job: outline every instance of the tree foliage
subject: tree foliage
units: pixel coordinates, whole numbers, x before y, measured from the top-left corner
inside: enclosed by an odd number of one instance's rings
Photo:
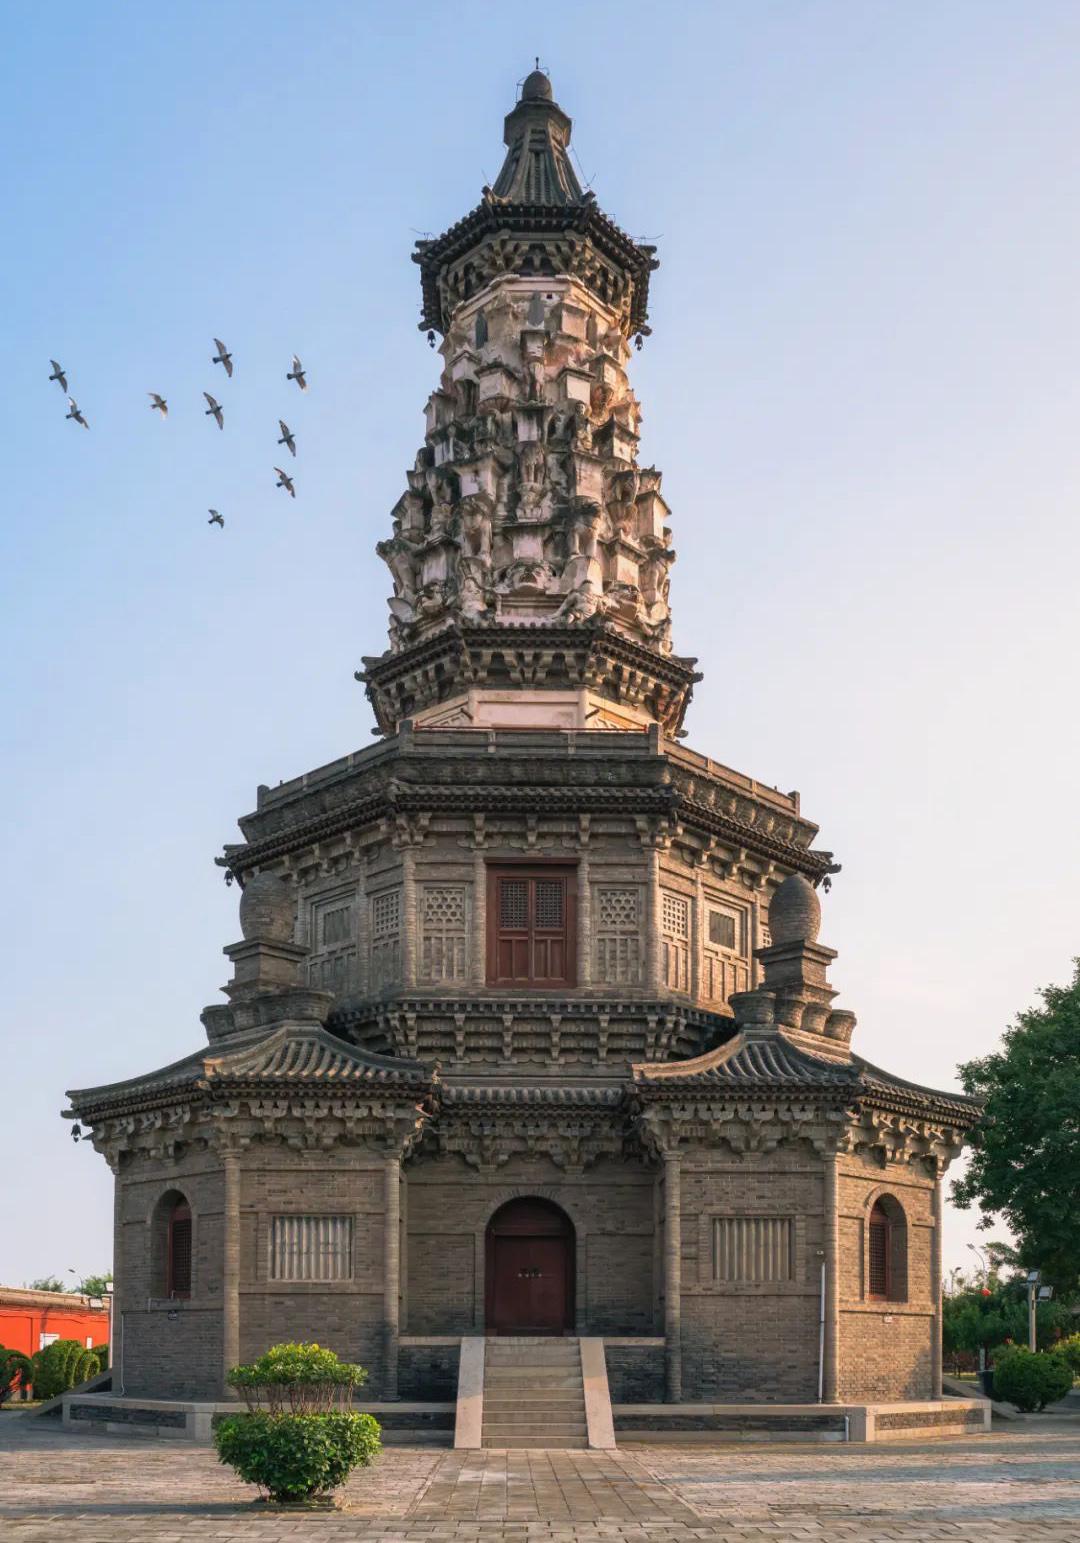
[[[274,1416],[284,1412],[286,1405],[292,1414],[324,1413],[336,1405],[345,1408],[351,1403],[353,1390],[367,1380],[367,1370],[359,1365],[342,1362],[334,1352],[315,1343],[284,1343],[271,1348],[256,1362],[231,1368],[227,1378],[229,1385],[240,1390],[253,1414],[265,1405]]]
[[[259,1487],[277,1501],[296,1501],[333,1490],[345,1481],[350,1471],[359,1464],[371,1464],[381,1448],[380,1427],[371,1415],[334,1410],[317,1414],[285,1414],[251,1413],[225,1418],[214,1428],[214,1440],[220,1461],[234,1468],[242,1479]]]
[[[35,1395],[42,1400],[52,1398],[77,1386],[96,1374],[99,1369],[98,1350],[86,1348],[80,1341],[59,1339],[36,1352],[32,1359],[32,1378]]]
[[[69,1290],[58,1276],[47,1276],[34,1279],[29,1282],[26,1289],[45,1292],[63,1293]]]
[[[978,1204],[989,1227],[992,1215],[1004,1216],[1016,1237],[1021,1263],[1038,1268],[1057,1285],[1071,1291],[1080,1281],[1080,1228],[1076,1223],[1075,1197],[1080,1191],[1080,959],[1070,985],[1045,987],[1041,992],[1042,1005],[1022,1013],[1004,1035],[1001,1050],[960,1066],[959,1072],[965,1091],[984,1100],[984,1113],[970,1136],[970,1160],[966,1171],[952,1186],[953,1201],[962,1209]]]
[[[1028,1335],[1027,1288],[1022,1276],[1007,1282],[994,1282],[992,1287],[972,1286],[943,1298],[942,1342],[944,1356],[973,1355],[981,1348],[991,1352],[1007,1344],[1026,1344]],[[1036,1304],[1036,1342],[1039,1349],[1057,1348],[1062,1338],[1075,1325],[1071,1309],[1063,1302],[1055,1300]]]
[[[1061,1353],[1032,1352],[1022,1347],[1014,1347],[996,1359],[994,1370],[994,1398],[1014,1404],[1020,1411],[1035,1412],[1065,1397],[1072,1385],[1072,1372]]]
[[[111,1270],[97,1274],[88,1275],[79,1282],[77,1289],[80,1294],[95,1298],[101,1298],[106,1296],[106,1286],[114,1280]]]

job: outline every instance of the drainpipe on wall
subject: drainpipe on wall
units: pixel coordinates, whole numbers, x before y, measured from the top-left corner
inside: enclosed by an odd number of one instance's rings
[[[819,1339],[818,1352],[818,1384],[817,1401],[821,1404],[824,1400],[824,1364],[826,1309],[826,1264],[823,1257],[820,1269]]]

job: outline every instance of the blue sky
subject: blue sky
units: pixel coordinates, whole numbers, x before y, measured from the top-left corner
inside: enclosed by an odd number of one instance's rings
[[[243,3],[90,6],[7,7],[0,85],[4,156],[1,625],[6,681],[2,778],[8,829],[3,927],[9,954],[0,1281],[103,1267],[111,1246],[107,1168],[58,1121],[64,1089],[135,1074],[199,1045],[198,1012],[228,975],[219,950],[238,936],[235,901],[212,862],[256,790],[370,742],[371,717],[352,670],[384,646],[386,577],[373,553],[417,448],[437,362],[416,328],[419,290],[410,246],[470,209],[501,161],[501,120],[538,52],[575,124],[574,147],[603,207],[629,232],[658,242],[651,338],[633,368],[645,415],[643,457],[663,467],[679,557],[672,589],[677,651],[699,655],[706,673],[688,720],[691,745],[764,780],[795,788],[845,867],[826,905],[823,940],[841,951],[833,973],[863,1054],[904,1075],[950,1087],[957,1061],[985,1051],[1042,982],[1065,979],[1079,944],[1076,686],[1080,479],[1080,101],[1075,90],[1080,7],[1059,3],[549,4],[544,7]],[[273,487],[279,413],[299,434],[296,503]],[[64,363],[92,432],[67,423],[48,357]],[[945,1263],[964,1263],[973,1220],[949,1217]],[[283,379],[295,349],[312,372],[306,398]],[[232,383],[209,360],[215,332],[237,356]],[[202,415],[204,386],[225,402],[225,433]],[[149,389],[170,399],[167,423],[149,410]],[[225,532],[205,525],[208,505],[225,513]]]

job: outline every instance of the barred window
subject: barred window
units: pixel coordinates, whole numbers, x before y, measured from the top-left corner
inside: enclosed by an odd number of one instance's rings
[[[640,984],[642,974],[643,948],[640,891],[637,887],[600,885],[596,888],[593,915],[595,944],[594,955],[594,975],[597,980],[613,984]]]
[[[790,1281],[795,1279],[794,1240],[794,1222],[790,1217],[718,1217],[713,1220],[713,1278],[718,1281],[749,1283],[764,1283]]]
[[[370,904],[371,930],[370,950],[371,964],[370,977],[372,990],[378,990],[399,983],[401,976],[401,892],[398,888],[380,892],[372,897]]]
[[[878,1197],[870,1211],[865,1230],[864,1291],[867,1297],[892,1301],[906,1301],[908,1296],[907,1223],[901,1203],[893,1195],[883,1194]]]
[[[427,982],[464,981],[467,977],[468,943],[466,891],[464,885],[424,884],[420,892],[420,977]]]
[[[352,905],[344,905],[325,910],[322,914],[322,934],[321,941],[324,946],[339,944],[348,941],[351,935],[352,923]]]
[[[688,991],[690,986],[690,900],[665,889],[662,893],[661,921],[664,974],[665,985],[678,991]]]
[[[274,1280],[293,1281],[328,1281],[348,1279],[352,1276],[353,1219],[345,1215],[306,1216],[276,1216],[271,1219],[269,1241],[269,1277]]]
[[[722,902],[705,895],[706,921],[704,931],[702,959],[701,995],[708,1000],[726,1003],[732,994],[749,989],[749,960],[747,948],[748,915],[745,909],[733,903]]]
[[[166,1295],[171,1298],[190,1298],[192,1281],[192,1215],[189,1205],[182,1199],[178,1199],[169,1212],[168,1225],[166,1277]]]

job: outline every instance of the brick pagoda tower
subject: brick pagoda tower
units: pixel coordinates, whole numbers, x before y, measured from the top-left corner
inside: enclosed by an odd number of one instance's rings
[[[638,464],[639,407],[627,377],[634,338],[645,332],[654,250],[628,238],[581,188],[568,156],[571,122],[536,71],[505,122],[506,163],[476,208],[440,237],[417,243],[424,319],[443,361],[420,448],[379,550],[392,576],[388,650],[364,661],[363,679],[381,736],[374,745],[260,794],[221,862],[244,891],[227,1003],[204,1010],[207,1043],[179,1063],[125,1083],[73,1092],[72,1109],[116,1173],[116,1276],[128,1394],[220,1398],[226,1369],[282,1339],[314,1339],[371,1368],[381,1398],[452,1398],[463,1340],[546,1335],[602,1338],[614,1402],[796,1403],[932,1398],[940,1381],[940,1177],[976,1113],[969,1101],[892,1078],[852,1052],[853,1014],[834,1008],[816,890],[836,867],[792,795],[723,766],[681,743],[696,663],[673,652],[669,592],[672,538],[659,470]]]

